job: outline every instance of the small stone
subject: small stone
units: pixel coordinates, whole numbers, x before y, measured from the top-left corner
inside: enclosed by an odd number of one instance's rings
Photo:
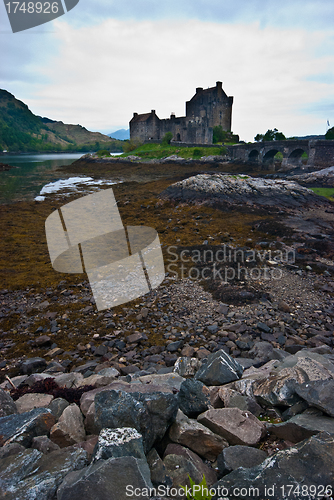
[[[43,335],[35,339],[35,344],[40,347],[48,345],[51,343],[51,339],[50,337],[46,335]]]
[[[291,312],[291,308],[290,308],[289,304],[288,304],[284,301],[280,300],[282,301],[279,301],[278,306],[279,310],[283,311],[281,312],[289,313]]]

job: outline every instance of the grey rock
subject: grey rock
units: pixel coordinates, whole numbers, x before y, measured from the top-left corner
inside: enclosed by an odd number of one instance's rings
[[[69,473],[57,491],[57,500],[119,500],[122,498],[132,500],[149,500],[150,496],[145,494],[138,497],[135,493],[136,488],[142,490],[146,488],[152,488],[149,467],[142,460],[131,457],[119,457],[106,460],[100,460],[79,471]]]
[[[97,444],[93,456],[93,462],[102,459],[115,458],[123,456],[132,456],[136,458],[145,460],[145,456],[143,446],[142,436],[136,429],[128,427],[121,427],[123,428],[107,429],[109,428],[102,429],[99,435]]]
[[[199,174],[173,184],[161,193],[161,198],[170,198],[176,200],[211,200],[217,200],[220,202],[232,204],[234,207],[239,204],[253,204],[265,206],[286,207],[296,207],[301,206],[307,203],[312,203],[314,199],[319,202],[319,198],[310,190],[299,185],[293,181],[283,180],[246,177],[236,179],[234,176],[223,174]]]
[[[56,490],[66,475],[71,471],[80,469],[87,464],[87,453],[83,450],[76,450],[70,449],[54,451],[45,455],[35,449],[28,449],[16,455],[0,460],[0,497],[10,500],[49,500],[55,498]]]
[[[20,368],[23,374],[27,374],[29,375],[35,372],[40,372],[44,370],[46,368],[47,364],[45,359],[43,358],[38,357],[34,358],[29,358],[23,361]]]
[[[232,358],[223,350],[220,350],[209,355],[207,359],[207,363],[203,363],[202,365],[195,375],[195,379],[199,380],[206,385],[221,385],[236,380],[242,376],[243,368],[237,361]]]
[[[306,412],[301,414],[300,414],[293,417],[286,422],[267,425],[267,431],[279,438],[295,443],[299,442],[321,432],[326,432],[334,434],[334,419],[326,416],[313,415]]]
[[[61,448],[56,444],[51,441],[47,436],[38,436],[33,438],[31,446],[32,449],[36,449],[44,454],[46,454],[59,449]]]
[[[11,379],[12,383],[17,387],[27,379],[28,375],[18,375],[20,376],[12,377]],[[11,384],[10,384],[8,380],[6,380],[0,384],[0,388],[4,389],[8,389],[10,390],[13,388]]]
[[[187,356],[183,356],[178,358],[174,366],[173,372],[178,374],[183,377],[187,378],[189,377],[193,377],[199,368],[201,364],[200,360],[196,358],[186,357]]]
[[[83,379],[83,375],[80,373],[72,372],[70,373],[65,373],[55,376],[55,381],[59,387],[71,388],[75,388],[78,387]]]
[[[82,387],[88,385],[95,387],[103,387],[108,385],[117,378],[115,376],[114,374],[108,375],[104,375],[99,373],[95,373],[87,377],[83,378],[76,383],[76,387]]]
[[[102,356],[106,354],[108,351],[108,347],[102,344],[98,346],[97,346],[94,352],[94,355],[98,356]]]
[[[175,341],[171,343],[167,346],[167,351],[172,353],[177,351],[178,349],[182,348],[183,344],[183,341],[181,340],[177,341]]]
[[[15,414],[5,417],[0,418],[0,446],[11,443],[16,442],[26,447],[30,446],[32,441],[33,437],[41,435],[47,435],[54,424],[55,420],[49,409],[43,408],[38,408],[22,414]]]
[[[169,372],[170,373],[159,374],[155,374],[145,375],[138,378],[139,381],[143,384],[152,384],[155,386],[163,386],[169,388],[170,392],[174,392],[180,389],[181,385],[184,381],[184,378],[177,373]]]
[[[189,417],[197,417],[201,413],[207,410],[210,404],[209,390],[207,388],[203,383],[198,380],[191,379],[187,379],[182,382],[178,396],[179,406],[183,413]]]
[[[17,409],[16,405],[14,401],[9,394],[2,389],[0,389],[0,418],[3,417],[11,415],[17,413]]]
[[[52,400],[48,406],[51,412],[54,416],[56,420],[58,420],[62,414],[64,410],[70,404],[65,399],[61,398],[57,398]]]
[[[213,432],[207,427],[183,414],[181,410],[178,410],[175,422],[171,426],[169,432],[169,438],[174,442],[185,446],[204,458],[213,462],[224,448],[228,446],[228,442],[224,438]]]
[[[96,361],[88,361],[88,362],[82,365],[78,366],[73,369],[72,368],[72,373],[79,373],[84,374],[89,370],[94,370],[98,364],[98,362]]]
[[[0,448],[0,459],[5,458],[8,456],[15,455],[24,451],[25,449],[25,447],[19,444],[14,442],[15,443],[11,443]]]
[[[147,456],[147,462],[149,466],[150,470],[152,484],[156,489],[160,485],[167,487],[171,487],[173,483],[172,480],[168,474],[165,466],[162,460],[157,452],[155,448],[152,448]]]
[[[50,434],[50,438],[53,442],[57,444],[62,448],[78,443],[85,440],[86,435],[83,422],[83,417],[81,412],[78,406],[74,402],[72,404],[66,407],[63,412],[57,423],[51,428]]]
[[[286,421],[297,415],[301,413],[307,409],[309,405],[306,401],[302,400],[290,407],[282,413],[282,417],[284,421]]]
[[[254,415],[258,417],[264,412],[260,405],[256,402],[255,398],[245,395],[243,395],[227,386],[219,387],[218,393],[219,399],[223,402],[223,406],[218,404],[212,406],[217,408],[221,407],[232,408],[238,408],[243,411],[250,411]]]
[[[112,428],[123,427],[133,427],[142,434],[143,438],[145,452],[149,451],[157,439],[161,439],[169,426],[175,418],[178,407],[178,401],[177,396],[172,393],[164,392],[134,392],[130,393],[120,390],[103,391],[95,395],[95,417],[94,421],[95,427],[99,431],[106,427]]]
[[[204,474],[208,485],[213,484],[217,478],[215,471],[206,465],[198,455],[192,451],[178,444],[172,444],[174,443],[168,445],[165,451],[163,461],[169,476],[172,478],[173,486],[186,485],[190,485],[188,474],[197,484],[202,481]]]
[[[296,393],[305,400],[310,405],[320,409],[330,416],[334,418],[334,401],[333,397],[334,391],[334,382],[333,378],[328,380],[319,380],[309,381],[299,385],[295,387]]]
[[[119,375],[119,371],[116,368],[112,367],[107,367],[109,368],[104,368],[98,371],[97,373],[100,375],[111,377],[115,377],[116,379]]]
[[[250,469],[240,468],[230,473],[215,484],[214,488],[225,488],[229,490],[228,500],[240,500],[240,488],[245,488],[245,494],[242,498],[246,500],[254,500],[254,498],[269,498],[273,500],[282,500],[282,498],[289,498],[286,485],[291,485],[295,488],[299,487],[299,492],[304,487],[304,494],[302,498],[306,500],[311,500],[315,497],[310,488],[312,484],[318,492],[321,487],[332,484],[332,472],[334,468],[334,436],[326,433],[322,433],[305,440],[291,448],[280,451],[268,458],[261,464]],[[216,494],[212,500],[217,500],[221,495]],[[321,496],[325,497],[325,488],[323,488]],[[272,488],[268,494],[268,487]],[[333,494],[329,493],[329,497]]]
[[[237,408],[223,408],[219,409],[211,409],[198,416],[197,420],[217,434],[223,437],[232,445],[247,445],[252,446],[258,443],[264,434],[265,429],[263,424],[250,412],[243,412]]]
[[[142,340],[147,340],[147,335],[141,332],[136,332],[136,333],[129,335],[126,339],[128,343],[138,343]]]
[[[240,467],[246,468],[250,468],[260,464],[267,458],[267,454],[265,451],[255,448],[246,446],[236,445],[234,446],[230,446],[224,449],[218,457],[217,462],[217,466],[219,471],[220,476],[225,475],[234,470]]]
[[[256,359],[257,361],[266,362],[272,359],[273,359],[273,345],[266,341],[260,341],[255,343],[253,347],[249,352],[249,356],[252,358]]]
[[[53,396],[48,394],[34,393],[27,393],[22,396],[16,400],[16,406],[19,413],[24,413],[29,411],[35,408],[44,407],[48,407],[50,403],[54,398]]]

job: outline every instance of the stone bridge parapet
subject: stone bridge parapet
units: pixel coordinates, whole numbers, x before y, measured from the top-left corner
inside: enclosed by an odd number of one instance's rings
[[[233,160],[239,160],[242,162],[251,163],[268,168],[275,169],[275,156],[279,151],[283,156],[281,166],[281,170],[286,170],[302,166],[304,157],[306,162],[306,166],[312,168],[322,168],[329,167],[334,165],[334,140],[284,140],[280,141],[257,142],[249,144],[238,144],[228,147],[230,155]]]

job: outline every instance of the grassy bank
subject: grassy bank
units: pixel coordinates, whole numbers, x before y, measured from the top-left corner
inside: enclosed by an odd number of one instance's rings
[[[226,148],[221,146],[203,147],[183,147],[171,145],[157,144],[149,143],[151,144],[143,144],[132,150],[120,156],[125,157],[131,155],[136,155],[143,159],[160,159],[175,155],[187,159],[198,159],[204,156],[219,155],[224,155],[228,152]]]
[[[323,188],[313,187],[315,188],[310,188],[315,194],[326,197],[328,200],[333,201],[334,201],[334,188]]]

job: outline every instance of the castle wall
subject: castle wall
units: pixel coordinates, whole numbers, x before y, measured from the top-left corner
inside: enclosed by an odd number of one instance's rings
[[[162,139],[167,132],[173,133],[173,141],[186,143],[205,144],[212,144],[213,134],[213,127],[220,124],[224,130],[231,131],[231,120],[233,97],[228,97],[223,90],[221,82],[217,82],[215,87],[204,90],[201,88],[196,88],[196,93],[190,101],[186,102],[186,117],[176,117],[173,115],[168,119],[159,119],[153,109],[150,113],[138,115],[136,112],[130,122],[130,137],[138,139],[142,141]]]

